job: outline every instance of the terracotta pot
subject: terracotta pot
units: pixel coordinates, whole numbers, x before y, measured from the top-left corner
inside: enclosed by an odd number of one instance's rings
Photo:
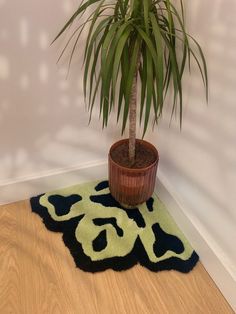
[[[115,162],[111,157],[111,152],[118,146],[125,142],[128,142],[128,138],[117,142],[112,145],[110,149],[108,159],[109,169],[109,183],[110,191],[112,195],[119,203],[127,205],[132,207],[133,206],[141,204],[148,200],[152,195],[154,191],[156,180],[156,175],[159,158],[158,152],[154,146],[148,142],[141,140],[137,139],[136,141],[142,143],[142,145],[147,147],[153,151],[156,157],[155,161],[147,167],[138,169],[132,168],[124,167]]]

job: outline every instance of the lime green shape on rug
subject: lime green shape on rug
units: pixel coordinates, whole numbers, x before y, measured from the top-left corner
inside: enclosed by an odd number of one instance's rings
[[[147,226],[143,228],[137,226],[136,222],[128,217],[127,213],[119,208],[113,207],[106,207],[101,204],[90,201],[90,195],[102,195],[110,192],[108,188],[96,192],[95,187],[100,181],[96,181],[77,185],[47,193],[40,197],[39,203],[47,209],[50,216],[54,221],[59,222],[67,221],[81,215],[85,215],[80,221],[75,231],[75,238],[80,243],[85,254],[90,257],[92,261],[99,261],[110,258],[127,256],[133,249],[136,239],[139,237],[147,254],[150,261],[154,263],[166,260],[172,257],[176,257],[184,261],[188,260],[193,253],[193,249],[168,212],[165,206],[155,194],[153,196],[154,201],[153,206],[153,212],[148,209],[146,203],[142,204],[138,208]],[[183,253],[178,254],[170,250],[160,257],[156,257],[153,247],[156,240],[158,242],[151,227],[157,222],[163,231],[168,234],[178,237],[181,241],[184,247]],[[73,194],[79,194],[83,199],[72,205],[68,213],[61,216],[57,215],[54,205],[48,200],[51,195],[58,195],[66,197]],[[112,224],[107,224],[100,226],[95,225],[93,220],[97,218],[110,218],[115,217],[118,226],[123,229],[123,236],[119,237]],[[94,251],[92,243],[102,230],[106,230],[107,238],[107,246],[100,252]]]

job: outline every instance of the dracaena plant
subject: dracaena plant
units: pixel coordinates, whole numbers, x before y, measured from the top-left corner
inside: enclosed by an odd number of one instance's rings
[[[84,74],[83,83],[85,100],[91,117],[94,105],[100,105],[100,115],[102,119],[103,127],[107,126],[111,111],[115,108],[117,112],[117,121],[121,120],[123,133],[129,119],[129,154],[130,164],[134,163],[135,157],[136,122],[137,118],[143,127],[143,137],[150,123],[157,124],[162,114],[166,93],[171,88],[173,97],[172,113],[178,112],[180,124],[182,124],[182,81],[184,70],[191,67],[191,60],[195,61],[199,69],[206,91],[206,98],[208,87],[206,62],[201,48],[197,41],[186,32],[184,10],[182,0],[88,0],[81,2],[77,9],[56,37],[54,41],[58,39],[65,31],[71,31],[69,38],[59,58],[70,46],[69,66],[76,51],[82,32],[87,28],[87,35],[84,47]],[[76,28],[70,28],[73,23]]]

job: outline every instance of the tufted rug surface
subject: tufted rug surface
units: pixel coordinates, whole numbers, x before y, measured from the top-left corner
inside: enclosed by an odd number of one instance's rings
[[[127,209],[121,206],[110,194],[108,181],[98,181],[78,185],[58,190],[31,198],[32,211],[40,216],[48,230],[61,233],[64,242],[74,259],[76,266],[85,271],[94,272],[103,271],[110,268],[117,271],[126,270],[138,263],[152,271],[156,272],[162,270],[175,270],[186,273],[190,271],[198,261],[198,256],[175,223],[162,202],[155,194],[145,203],[133,209]]]

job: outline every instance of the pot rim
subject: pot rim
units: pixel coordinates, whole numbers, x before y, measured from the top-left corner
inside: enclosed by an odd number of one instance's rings
[[[108,155],[109,159],[112,163],[116,165],[120,168],[125,170],[126,171],[134,172],[141,171],[146,171],[151,168],[155,166],[158,163],[159,159],[159,155],[157,150],[154,145],[147,141],[140,139],[136,139],[136,141],[140,142],[152,149],[156,156],[156,158],[154,162],[148,166],[147,167],[139,168],[133,168],[125,167],[119,164],[113,160],[111,156],[111,152],[114,148],[118,146],[122,143],[124,142],[128,142],[129,139],[123,139],[113,143],[113,144],[110,148]]]

